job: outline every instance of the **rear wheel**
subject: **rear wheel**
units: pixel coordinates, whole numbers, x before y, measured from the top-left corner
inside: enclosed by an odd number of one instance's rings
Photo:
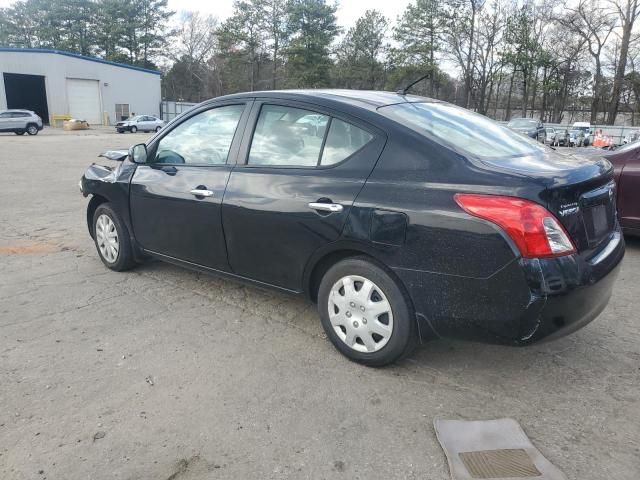
[[[26,130],[29,135],[33,136],[38,134],[38,129],[36,125],[31,124],[29,125],[28,125]]]
[[[399,285],[383,267],[366,257],[356,257],[341,261],[329,269],[322,279],[318,293],[318,307],[323,327],[327,335],[337,349],[351,360],[370,366],[378,367],[392,363],[409,354],[416,342],[415,320],[410,302]]]
[[[155,132],[159,132],[161,129],[162,128],[158,126],[157,128],[156,126]]]
[[[120,218],[111,207],[109,203],[105,203],[98,206],[94,214],[93,223],[94,240],[99,255],[103,263],[109,268],[116,271],[123,271],[132,268],[136,263],[133,257],[133,252],[128,232],[125,225]]]

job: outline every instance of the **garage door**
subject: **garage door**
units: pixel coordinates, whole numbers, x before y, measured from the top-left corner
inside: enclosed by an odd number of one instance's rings
[[[91,124],[101,124],[101,113],[99,87],[99,82],[94,80],[74,79],[67,79],[67,96],[69,108],[69,113],[74,119],[85,120]]]

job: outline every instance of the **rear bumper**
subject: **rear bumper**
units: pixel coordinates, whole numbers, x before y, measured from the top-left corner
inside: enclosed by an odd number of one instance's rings
[[[418,315],[425,318],[433,333],[440,336],[511,345],[525,345],[570,334],[595,319],[607,306],[624,254],[624,240],[619,232],[615,232],[606,244],[588,256],[579,254],[551,259],[516,259],[488,278],[471,278],[402,269],[395,270],[408,289]]]

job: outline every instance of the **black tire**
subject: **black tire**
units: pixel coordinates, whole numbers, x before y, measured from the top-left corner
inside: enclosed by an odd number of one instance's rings
[[[118,133],[122,134],[126,131],[118,129],[117,132]]]
[[[395,362],[411,353],[417,342],[416,320],[411,302],[401,286],[384,267],[373,260],[365,256],[349,258],[341,261],[332,266],[324,275],[321,281],[318,292],[318,308],[323,328],[331,341],[340,352],[351,360],[372,367],[381,367]],[[383,293],[390,305],[393,319],[391,334],[386,343],[378,350],[370,352],[359,351],[349,346],[338,335],[331,322],[329,311],[329,296],[334,285],[346,276],[357,276],[371,281]],[[364,316],[366,312],[361,314],[356,306],[353,311],[359,316],[350,317],[355,319],[360,318],[361,323],[366,323]],[[355,326],[358,322],[354,320],[354,326],[365,327],[361,324]],[[336,327],[345,332],[344,327]],[[362,339],[358,338],[363,346]]]
[[[26,130],[28,134],[32,136],[37,135],[39,130],[38,129],[37,125],[33,124],[29,124],[31,125],[28,125]]]
[[[159,132],[161,129],[162,128],[158,126],[157,128],[156,126],[155,132]]]
[[[130,132],[132,133],[136,133],[138,129],[136,128],[138,127],[133,126],[130,128]]]
[[[21,136],[25,134],[25,131],[15,131],[14,133],[17,135]]]
[[[113,209],[109,203],[104,203],[98,206],[94,214],[92,224],[94,241],[99,256],[105,266],[115,271],[124,271],[130,269],[136,265],[133,254],[129,233],[124,223],[119,216]],[[113,223],[116,229],[119,246],[117,256],[113,262],[104,257],[101,251],[98,238],[96,224],[101,215],[106,215]]]

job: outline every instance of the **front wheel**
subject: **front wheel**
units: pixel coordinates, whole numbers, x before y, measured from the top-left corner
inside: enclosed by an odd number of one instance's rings
[[[130,130],[131,133],[136,133],[138,129],[136,128],[138,127],[132,126]]]
[[[128,232],[125,225],[109,203],[99,205],[94,214],[93,225],[94,241],[99,255],[103,263],[109,268],[115,271],[123,271],[132,268],[135,264],[132,248]]]
[[[318,293],[318,307],[323,327],[330,340],[339,351],[351,360],[373,367],[379,367],[392,363],[409,354],[416,342],[416,323],[411,303],[396,280],[380,265],[366,257],[357,257],[344,260],[336,264],[328,270],[322,279]]]

